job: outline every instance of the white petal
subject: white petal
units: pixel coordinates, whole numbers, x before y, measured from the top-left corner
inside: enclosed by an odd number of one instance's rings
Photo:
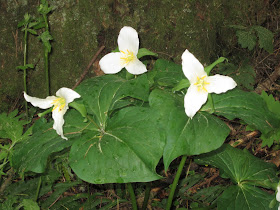
[[[185,51],[182,55],[182,68],[185,75],[187,77],[191,84],[195,83],[198,77],[200,78],[206,75],[207,75],[202,64],[198,61],[194,55],[187,50],[185,50]]]
[[[71,103],[73,100],[74,102],[74,99],[82,97],[79,94],[73,90],[72,89],[63,87],[64,88],[60,88],[56,93],[56,95],[64,98],[66,102],[66,104]]]
[[[198,91],[198,89],[195,85],[191,85],[188,89],[184,99],[184,103],[185,111],[188,117],[192,118],[205,102],[207,101],[208,93],[205,91],[204,90]]]
[[[206,86],[207,91],[210,93],[214,93],[218,94],[223,93],[236,87],[237,85],[236,83],[231,77],[220,75],[217,74],[217,75],[207,77],[205,81],[209,83],[210,84]]]
[[[279,202],[280,202],[280,186],[277,186],[276,200]]]
[[[143,74],[141,73],[147,72],[146,66],[142,63],[139,59],[135,58],[136,59],[128,63],[126,67],[125,67],[129,73],[136,75]]]
[[[69,107],[65,108],[65,106],[63,109],[59,111],[59,109],[54,109],[52,112],[52,117],[54,120],[53,129],[55,129],[58,135],[59,135],[64,139],[68,140],[63,134],[63,129],[64,121],[63,117],[66,112],[68,108]]]
[[[100,67],[102,71],[106,74],[114,74],[119,72],[123,67],[124,69],[124,65],[121,60],[122,54],[123,53],[117,52],[113,53],[110,53],[104,56],[99,62]]]
[[[42,109],[47,109],[53,106],[52,102],[58,97],[53,96],[49,96],[45,99],[35,98],[37,97],[32,97],[28,95],[24,92],[24,97],[26,101],[31,103],[33,106],[38,107]]]
[[[121,30],[118,37],[118,46],[120,51],[128,52],[126,51],[128,50],[134,53],[135,57],[137,55],[139,47],[139,40],[137,31],[131,27],[126,26],[121,29]]]

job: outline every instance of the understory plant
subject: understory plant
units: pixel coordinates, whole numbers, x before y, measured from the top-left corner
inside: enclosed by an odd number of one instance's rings
[[[139,48],[139,41],[137,32],[132,28],[127,26],[121,29],[118,39],[118,51],[107,54],[100,61],[101,68],[106,74],[102,76],[91,78],[84,81],[74,90],[63,88],[71,94],[71,101],[68,96],[58,91],[57,96],[50,96],[45,99],[36,98],[25,94],[25,99],[35,106],[46,109],[55,106],[42,115],[52,112],[53,121],[42,117],[34,122],[32,129],[32,135],[15,145],[11,161],[12,166],[23,178],[31,174],[44,174],[48,173],[50,162],[57,154],[62,155],[69,161],[69,167],[79,179],[92,184],[125,183],[130,193],[133,209],[137,209],[136,200],[131,183],[140,182],[148,183],[165,178],[155,170],[162,158],[164,170],[168,172],[171,162],[178,158],[181,158],[165,209],[172,208],[173,197],[184,165],[188,156],[194,156],[197,164],[208,165],[219,168],[222,178],[229,180],[229,186],[218,198],[216,203],[217,209],[266,209],[270,207],[277,210],[276,194],[271,194],[262,189],[277,191],[278,180],[276,167],[254,156],[247,151],[234,148],[224,143],[230,132],[229,128],[224,119],[232,120],[237,119],[252,129],[258,130],[268,137],[279,131],[280,123],[280,116],[270,111],[264,98],[253,92],[246,92],[240,89],[231,77],[219,75],[211,76],[211,71],[217,64],[227,61],[222,57],[205,68],[187,49],[182,56],[182,65],[163,59],[157,59],[150,69],[146,67],[147,58],[157,55],[144,48]],[[38,192],[36,198],[24,202],[35,202],[44,194],[39,190],[47,185],[47,177],[36,180]],[[81,183],[78,181],[63,187],[68,189]],[[151,189],[147,186],[147,192]],[[150,197],[148,192],[146,198]]]

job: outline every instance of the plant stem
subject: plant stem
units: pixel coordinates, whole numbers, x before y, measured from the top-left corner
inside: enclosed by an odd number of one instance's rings
[[[45,61],[45,70],[46,78],[46,82],[47,96],[51,95],[50,94],[50,88],[49,75],[49,71],[48,62],[49,64],[48,55],[48,51],[46,47],[43,48],[45,48],[44,52],[45,51],[44,55]]]
[[[45,66],[46,82],[47,96],[51,95],[50,94],[50,88],[49,73],[49,54],[48,50],[46,46],[44,46],[44,50]],[[48,21],[47,19],[47,15],[43,15],[43,19],[44,17],[46,31],[49,31]]]
[[[167,203],[166,210],[170,210],[172,203],[175,191],[181,174],[183,169],[183,167],[186,161],[187,157],[188,156],[184,155],[181,160],[180,164],[179,164],[177,172],[173,182],[171,188]]]
[[[24,41],[24,64],[22,65],[26,66],[27,56],[27,40],[28,34],[27,30],[25,30]],[[24,90],[27,94],[27,80],[26,82],[27,72],[25,68],[23,71],[23,74],[24,86]],[[24,100],[25,101],[25,105],[26,115],[28,119],[28,109],[27,102],[28,101]]]
[[[137,210],[138,209],[137,206],[136,198],[134,192],[133,188],[131,183],[127,183],[127,188],[130,195],[131,201],[132,206],[133,210]]]
[[[151,184],[149,181],[147,184],[146,182],[146,187],[144,201],[142,206],[142,210],[145,210],[147,207],[150,195],[151,188]]]
[[[39,179],[37,189],[35,196],[35,203],[37,201],[39,194],[41,186],[42,178],[41,177],[43,176],[40,176]]]

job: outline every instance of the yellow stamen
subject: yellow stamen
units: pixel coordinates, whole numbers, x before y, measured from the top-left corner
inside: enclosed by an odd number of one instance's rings
[[[56,98],[58,99],[53,100],[52,104],[54,105],[54,106],[52,110],[53,112],[56,108],[60,109],[57,111],[61,111],[66,105],[66,100],[64,98],[60,97]]]
[[[202,77],[200,78],[201,77],[197,77],[197,79],[196,83],[193,84],[196,85],[198,89],[198,91],[204,90],[204,91],[208,92],[205,86],[210,84],[210,83],[205,81],[205,80],[207,76],[206,75]]]
[[[122,56],[121,59],[124,65],[134,60],[135,59],[135,55],[131,51],[127,50],[127,53],[123,51],[119,51],[124,54],[123,58]]]

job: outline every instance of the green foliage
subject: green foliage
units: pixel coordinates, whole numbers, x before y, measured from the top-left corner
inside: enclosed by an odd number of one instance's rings
[[[138,51],[137,58],[140,59],[141,57],[148,56],[152,56],[156,57],[159,55],[155,53],[148,50],[149,49],[144,48],[140,48]]]
[[[273,53],[273,40],[274,34],[269,30],[261,26],[244,27],[240,26],[230,26],[236,29],[236,34],[238,38],[238,42],[241,46],[243,48],[248,48],[249,50],[253,50],[256,45],[258,39],[259,47],[265,50],[270,53]]]
[[[0,144],[1,153],[0,154],[0,159],[1,163],[0,168],[0,176],[5,175],[4,170],[8,163],[9,163],[13,153],[14,147],[17,143],[26,139],[31,132],[31,128],[26,132],[23,134],[24,125],[25,125],[30,122],[23,120],[21,120],[21,115],[17,116],[18,112],[19,111],[15,110],[9,114],[4,113],[0,114],[0,138],[7,139],[11,140],[11,143],[8,143]]]
[[[51,51],[51,46],[50,41],[54,39],[53,38],[49,32],[50,31],[46,31],[44,32],[40,35],[38,36],[38,40],[39,38],[42,42],[48,53],[52,52]]]
[[[182,71],[182,66],[174,63],[170,61],[162,59],[158,59],[155,63],[153,70],[149,72],[149,75],[150,79],[158,85],[160,86],[173,87],[177,84],[183,79],[186,79]]]
[[[260,95],[252,92],[247,92],[235,89],[222,94],[218,94],[220,95],[212,94],[213,98],[215,109],[214,113],[220,116],[223,116],[231,120],[237,118],[243,120],[247,124],[251,126],[252,128],[261,131],[264,135],[278,128],[280,124],[280,120],[273,113],[269,111],[265,102]],[[211,111],[211,106],[208,102],[201,110],[207,111]]]
[[[271,200],[273,200],[275,195],[271,195],[255,186],[259,186],[267,188],[273,188],[278,181],[276,174],[277,169],[272,163],[267,163],[251,154],[246,150],[240,150],[225,144],[217,150],[209,153],[201,155],[196,158],[196,162],[203,165],[208,164],[213,166],[219,168],[221,176],[224,178],[229,178],[235,184],[227,188],[218,200],[218,209],[267,209]]]
[[[220,147],[229,133],[229,128],[222,121],[206,112],[198,112],[192,120],[186,116],[182,103],[183,99],[177,101],[170,93],[156,89],[150,94],[150,103],[152,107],[160,112],[161,116],[160,120],[166,137],[166,144],[164,149],[163,158],[166,171],[167,170],[171,161],[182,155],[195,155],[211,151]]]
[[[275,114],[275,116],[279,118],[280,120],[280,105],[279,101],[275,101],[274,97],[272,95],[268,95],[267,93],[263,91],[261,95],[261,96],[266,103],[268,108],[271,112]],[[262,146],[266,146],[266,145],[270,147],[273,143],[275,141],[279,141],[280,137],[280,125],[279,127],[275,129],[268,133],[262,134],[260,138],[263,140],[262,145]]]
[[[233,78],[238,85],[240,87],[246,90],[254,90],[255,79],[256,75],[254,68],[246,62],[244,62],[238,66],[231,63],[221,64],[219,64],[219,72],[224,75],[227,75]]]

